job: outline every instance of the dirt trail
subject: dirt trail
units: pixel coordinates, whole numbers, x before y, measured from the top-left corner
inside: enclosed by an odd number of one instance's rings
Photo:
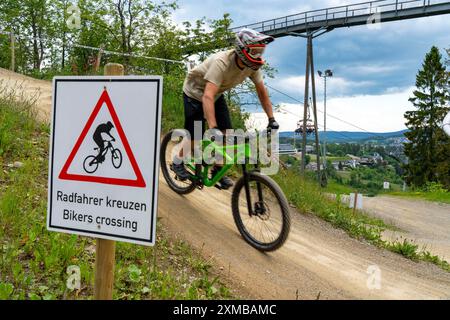
[[[432,253],[444,258],[445,260],[450,261],[450,205],[427,201],[397,197],[383,196],[372,197],[364,198],[363,203],[364,209],[370,213],[401,229],[401,231],[393,231],[389,230],[384,233],[384,237],[390,240],[394,240],[404,238],[410,239]]]
[[[259,298],[272,299],[295,299],[297,291],[300,299],[314,299],[320,294],[321,299],[361,298],[366,299],[421,299],[450,298],[450,274],[430,264],[413,262],[398,255],[348,237],[343,231],[335,229],[327,223],[310,215],[302,215],[292,209],[292,225],[291,234],[284,247],[273,253],[263,254],[253,249],[243,241],[234,224],[230,209],[230,192],[209,189],[195,192],[185,197],[177,195],[168,188],[164,181],[160,181],[159,214],[163,223],[215,260],[225,270],[230,269],[231,276],[245,286]],[[369,289],[367,285],[369,278],[368,269],[375,265],[381,272],[381,290]]]
[[[450,299],[450,274],[431,264],[414,262],[394,254],[348,237],[343,231],[335,229],[325,222],[310,215],[302,215],[292,209],[292,225],[290,237],[281,249],[269,254],[260,253],[245,243],[235,227],[230,208],[230,192],[213,189],[197,191],[187,196],[180,196],[171,191],[161,177],[160,180],[159,205],[158,213],[162,221],[172,232],[181,236],[198,249],[215,264],[223,269],[235,283],[241,286],[255,298],[273,299],[371,299]],[[371,280],[368,270],[374,266],[381,271],[381,289],[369,289],[367,283]],[[40,86],[44,91],[50,89],[50,82],[30,81],[29,86]],[[50,107],[46,100],[38,108],[48,117]]]
[[[37,99],[37,103],[36,107],[38,116],[41,121],[49,122],[51,110],[52,98],[52,86],[50,81],[40,80],[18,74],[2,68],[0,68],[0,95],[13,92],[15,96],[19,99],[32,100]]]

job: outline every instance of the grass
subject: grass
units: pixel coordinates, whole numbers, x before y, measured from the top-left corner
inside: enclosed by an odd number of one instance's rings
[[[408,191],[404,192],[400,191],[395,191],[397,192],[391,192],[385,193],[388,195],[408,198],[412,198],[417,199],[430,201],[443,203],[450,204],[450,192],[442,192],[436,191],[432,192],[426,191]]]
[[[273,177],[281,187],[290,202],[302,212],[313,214],[329,222],[334,226],[342,229],[347,232],[350,236],[359,239],[363,239],[374,245],[391,251],[400,254],[406,258],[417,261],[424,261],[432,263],[438,266],[444,270],[450,272],[450,264],[446,261],[428,251],[420,250],[419,246],[408,240],[390,242],[382,239],[382,232],[387,229],[391,229],[395,230],[395,227],[388,225],[381,220],[370,216],[357,210],[353,215],[353,210],[344,205],[339,198],[339,193],[335,200],[330,199],[326,194],[330,189],[320,189],[316,182],[301,178],[298,173],[288,170],[283,170],[277,175]]]
[[[343,165],[345,161],[352,160],[352,158],[347,156],[327,156],[326,158],[327,162],[342,162]],[[309,153],[309,154],[311,157],[311,159],[316,159],[316,153],[312,152],[314,153]],[[322,157],[323,157],[322,153],[321,156]]]
[[[167,132],[175,128],[184,128],[184,107],[182,95],[182,80],[178,77],[174,77],[168,76],[164,78],[163,100],[162,119],[162,131]]]
[[[393,242],[385,242],[385,248],[391,251],[402,255],[412,260],[419,261],[424,261],[432,263],[438,266],[444,270],[450,272],[450,264],[446,261],[442,259],[428,251],[424,250],[420,250],[418,245],[413,242],[406,239],[402,241],[397,240]]]
[[[350,235],[356,238],[362,238],[376,244],[381,243],[381,232],[388,227],[382,220],[374,218],[362,213],[359,213],[354,215],[352,209],[347,208],[339,199],[331,201],[315,182],[303,179],[297,174],[288,170],[282,171],[274,178],[283,190],[290,202],[303,212],[311,213],[316,215],[329,222],[335,226],[343,229]]]
[[[337,182],[332,179],[329,179],[325,190],[326,190],[326,192],[337,194],[347,194],[354,193],[355,191],[355,189],[350,186],[341,184]]]
[[[18,102],[5,98],[0,98],[0,292],[0,299],[93,299],[95,251],[95,241],[91,238],[46,231],[48,151],[49,127],[35,121],[28,102]],[[115,286],[114,299],[233,299],[234,295],[215,273],[210,262],[203,259],[199,253],[194,251],[182,240],[170,237],[164,227],[158,222],[156,247],[148,247],[118,242],[116,248]],[[66,285],[70,275],[66,273],[69,266],[76,266],[80,269],[81,285],[79,289],[72,290]]]
[[[391,251],[402,255],[408,258],[413,260],[417,260],[419,256],[418,252],[418,248],[419,246],[405,239],[402,242],[397,240],[388,244],[387,246]]]

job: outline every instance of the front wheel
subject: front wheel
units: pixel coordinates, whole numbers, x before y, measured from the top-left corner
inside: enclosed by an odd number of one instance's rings
[[[280,188],[272,179],[257,172],[248,172],[249,191],[247,195],[244,176],[236,184],[232,194],[232,209],[234,220],[240,233],[249,244],[260,251],[274,251],[281,247],[287,239],[290,229],[290,217],[288,201]],[[249,196],[250,202],[247,201]]]

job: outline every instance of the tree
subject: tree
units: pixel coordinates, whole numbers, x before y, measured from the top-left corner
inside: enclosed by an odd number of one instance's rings
[[[404,134],[408,138],[409,142],[405,143],[405,155],[409,158],[408,163],[404,166],[405,170],[405,179],[408,184],[415,186],[422,186],[429,182],[439,182],[450,188],[449,178],[450,160],[450,140],[444,133],[440,127],[443,118],[448,111],[447,102],[449,101],[448,84],[448,73],[442,62],[442,57],[437,47],[433,46],[430,51],[426,56],[422,65],[422,69],[418,71],[416,78],[416,89],[409,100],[417,110],[405,112],[406,126],[410,130]]]
[[[51,4],[50,0],[4,0],[0,5],[0,28],[14,32],[16,39],[16,58],[19,71],[25,72],[31,69],[39,71],[46,56],[46,49],[50,42],[48,31],[51,25],[52,17],[49,8]]]
[[[231,46],[234,38],[233,34],[230,30],[231,21],[229,14],[224,14],[222,18],[217,20],[211,20],[204,17],[195,22],[194,26],[189,22],[183,22],[184,28],[186,30],[184,42],[180,43],[185,56],[186,57],[193,55],[198,55],[200,61],[204,61],[211,54]],[[210,32],[205,31],[207,28],[213,30]]]

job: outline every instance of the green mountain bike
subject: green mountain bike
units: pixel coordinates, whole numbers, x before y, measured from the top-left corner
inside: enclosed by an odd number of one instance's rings
[[[251,169],[248,163],[251,156],[251,150],[248,138],[245,138],[245,143],[234,143],[230,145],[222,146],[210,140],[203,140],[199,142],[203,152],[207,147],[210,152],[219,154],[226,160],[222,168],[215,175],[210,177],[210,170],[212,166],[199,159],[193,159],[185,165],[190,174],[190,178],[184,181],[180,180],[172,170],[173,158],[183,140],[183,134],[174,134],[174,129],[164,137],[161,145],[160,162],[163,175],[170,188],[180,195],[185,195],[197,189],[216,186],[218,182],[235,163],[236,165],[238,159],[245,159],[242,168],[242,177],[236,182],[232,191],[231,202],[232,213],[236,225],[240,233],[248,244],[261,251],[273,251],[281,247],[288,237],[290,226],[290,217],[288,201],[281,189],[275,181],[261,173],[258,164]],[[233,157],[228,154],[232,153]]]

